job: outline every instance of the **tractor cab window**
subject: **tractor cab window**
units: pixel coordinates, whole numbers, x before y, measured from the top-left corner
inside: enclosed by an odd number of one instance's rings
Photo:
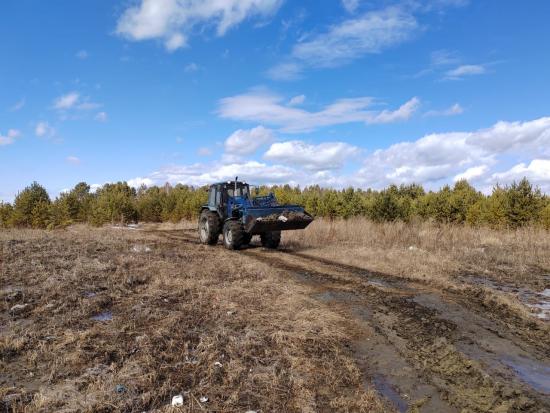
[[[209,191],[208,202],[208,203],[210,206],[214,206],[216,205],[216,201],[215,197],[216,193],[216,187],[214,186],[212,186]]]
[[[248,186],[238,186],[235,193],[235,189],[234,186],[229,188],[228,187],[227,192],[229,197],[248,197],[249,193],[249,189]]]

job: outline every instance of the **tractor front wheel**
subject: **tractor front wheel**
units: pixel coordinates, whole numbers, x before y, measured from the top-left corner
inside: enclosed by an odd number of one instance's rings
[[[205,210],[201,212],[199,219],[199,237],[201,243],[211,245],[215,245],[218,241],[219,236],[220,232],[220,221],[216,212]]]
[[[281,238],[281,231],[269,231],[271,232],[266,232],[262,234],[261,235],[261,240],[262,246],[266,248],[275,249],[279,246]]]
[[[224,245],[227,249],[234,250],[239,250],[244,243],[245,233],[240,222],[235,220],[230,220],[225,222],[223,230],[223,239]]]

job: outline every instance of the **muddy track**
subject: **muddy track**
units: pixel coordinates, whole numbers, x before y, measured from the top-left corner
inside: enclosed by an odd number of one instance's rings
[[[529,332],[522,334],[522,328],[529,330],[529,325],[522,326],[520,320],[512,326],[497,319],[498,312],[486,314],[482,305],[455,292],[442,291],[420,284],[292,251],[273,251],[253,247],[237,252],[242,255],[277,268],[286,276],[291,275],[296,281],[311,286],[313,298],[329,305],[349,320],[350,334],[353,338],[352,352],[364,374],[366,385],[375,387],[399,411],[443,412],[464,411],[490,412],[497,411],[518,411],[541,412],[550,410],[550,370],[549,343],[524,339]],[[173,242],[197,243],[195,230],[185,231],[154,231],[160,236]]]

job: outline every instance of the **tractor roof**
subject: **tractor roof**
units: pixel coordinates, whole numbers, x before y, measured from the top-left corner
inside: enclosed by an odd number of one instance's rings
[[[223,182],[219,182],[211,184],[212,185],[234,185],[235,183],[235,181],[225,181]],[[247,183],[243,181],[237,181],[237,185],[246,185]]]

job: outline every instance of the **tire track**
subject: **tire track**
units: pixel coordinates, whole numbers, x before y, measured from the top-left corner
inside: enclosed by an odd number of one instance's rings
[[[415,408],[422,412],[453,411],[460,409],[485,412],[518,410],[536,412],[550,409],[549,393],[546,393],[544,370],[541,377],[531,380],[534,372],[524,367],[532,365],[550,369],[548,357],[533,358],[525,348],[532,349],[529,345],[499,332],[503,326],[495,328],[494,322],[466,308],[450,294],[435,290],[425,285],[402,280],[391,276],[289,250],[273,251],[252,246],[237,253],[268,265],[285,274],[291,274],[296,281],[310,285],[314,291],[313,296],[346,316],[354,326],[353,333],[355,338],[353,350],[358,364],[370,384],[390,400],[397,409],[402,411]],[[160,235],[173,241],[199,244],[193,230],[185,231],[155,231]],[[512,356],[508,364],[502,359],[505,353]]]

